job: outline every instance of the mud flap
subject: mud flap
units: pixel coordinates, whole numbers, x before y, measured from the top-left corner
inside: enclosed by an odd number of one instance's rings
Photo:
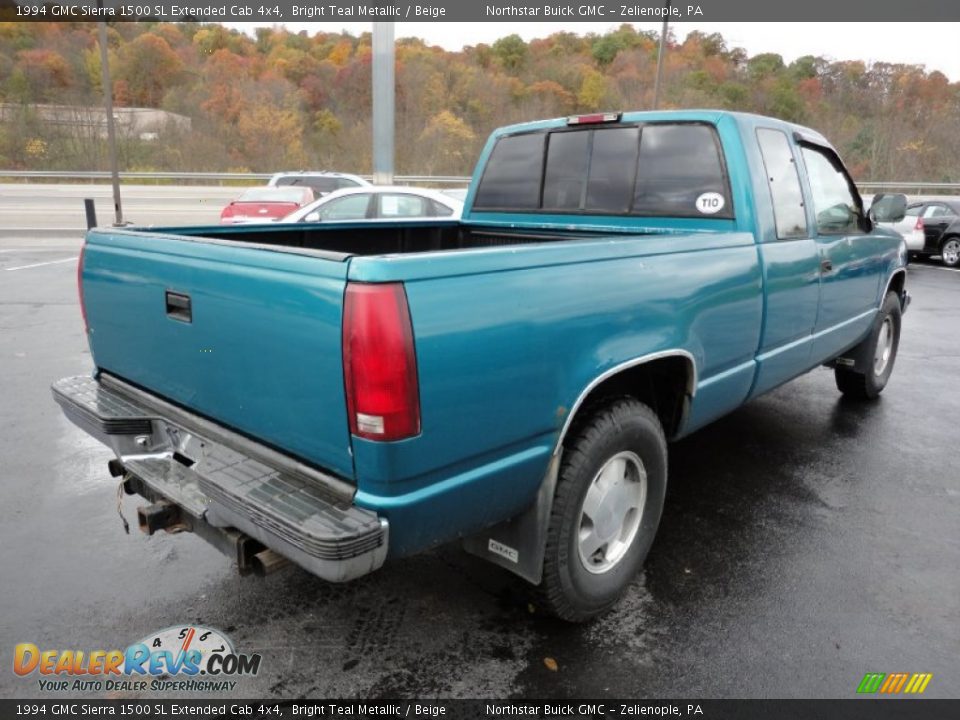
[[[534,585],[539,585],[542,577],[546,538],[556,486],[561,454],[556,452],[551,460],[534,503],[523,513],[464,540],[464,547],[467,552],[487,560],[508,570]]]

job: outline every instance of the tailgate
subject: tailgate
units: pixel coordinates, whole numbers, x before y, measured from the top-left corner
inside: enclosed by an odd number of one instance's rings
[[[275,250],[239,244],[140,232],[91,231],[84,252],[82,282],[92,355],[97,367],[262,442],[345,477],[353,477],[344,389],[341,349],[341,317],[348,262],[342,257],[330,254]]]

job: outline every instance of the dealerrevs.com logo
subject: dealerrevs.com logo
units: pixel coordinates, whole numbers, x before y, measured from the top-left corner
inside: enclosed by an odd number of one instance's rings
[[[189,625],[168,627],[128,646],[125,650],[42,649],[32,643],[20,643],[15,646],[13,670],[20,677],[36,677],[40,690],[45,692],[74,691],[108,692],[113,691],[233,691],[238,683],[235,678],[255,675],[260,671],[261,658],[260,654],[243,654],[236,652],[232,641],[220,631],[202,626]]]

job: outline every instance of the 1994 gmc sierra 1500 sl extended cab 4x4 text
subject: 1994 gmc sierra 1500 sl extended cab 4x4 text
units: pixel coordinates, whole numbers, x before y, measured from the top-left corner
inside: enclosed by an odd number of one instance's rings
[[[684,436],[800,374],[824,364],[833,366],[839,391],[862,400],[877,397],[892,372],[906,303],[903,238],[874,224],[903,217],[904,196],[877,196],[869,214],[836,152],[818,132],[772,119],[715,110],[599,114],[525,124],[496,130],[484,148],[459,221],[140,229],[94,229],[88,233],[79,268],[80,295],[95,372],[54,383],[53,395],[73,422],[114,449],[110,471],[151,503],[137,510],[143,530],[177,527],[197,532],[236,558],[241,571],[267,571],[287,559],[330,581],[346,581],[378,569],[385,561],[463,537],[467,548],[536,584],[543,607],[566,620],[585,620],[610,608],[642,565],[660,521],[667,478],[667,440]]]

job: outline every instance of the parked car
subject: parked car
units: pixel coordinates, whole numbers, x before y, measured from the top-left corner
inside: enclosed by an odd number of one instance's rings
[[[284,217],[281,221],[285,223],[304,222],[364,220],[371,221],[416,218],[459,218],[464,204],[440,192],[427,189],[401,186],[371,186],[360,188],[353,188],[334,191]]]
[[[960,201],[943,201],[930,203],[922,218],[924,230],[924,246],[918,254],[928,256],[939,255],[943,264],[952,268],[960,266]]]
[[[78,270],[80,303],[95,373],[57,381],[52,392],[69,419],[114,450],[109,469],[127,493],[144,496],[137,520],[148,535],[166,529],[194,531],[233,557],[242,572],[270,572],[289,560],[330,581],[346,581],[375,571],[386,561],[464,537],[469,550],[535,584],[538,607],[568,620],[583,621],[611,609],[641,567],[656,535],[666,494],[668,441],[686,436],[750,400],[824,364],[832,368],[839,391],[853,400],[874,400],[891,379],[906,305],[906,250],[902,236],[876,223],[900,221],[907,206],[904,195],[879,195],[868,214],[834,147],[817,131],[770,118],[716,110],[591,114],[506,127],[493,132],[479,159],[462,219],[119,230],[103,227],[88,231]]]
[[[256,187],[248,189],[223,209],[220,218],[221,224],[256,223],[273,221],[283,217],[314,200],[313,191],[308,187]]]
[[[952,219],[960,215],[960,200],[935,198],[909,203],[905,216],[901,221],[887,225],[901,234],[904,238],[910,257],[939,255],[944,258],[943,246],[946,245],[946,255],[949,259],[944,259],[944,263],[951,267],[960,263],[960,243],[955,238],[951,241],[940,238]]]
[[[268,186],[274,187],[295,186],[305,186],[311,188],[317,198],[322,197],[329,193],[340,189],[358,187],[368,187],[372,184],[358,176],[350,174],[322,171],[293,171],[276,173],[268,180]]]

